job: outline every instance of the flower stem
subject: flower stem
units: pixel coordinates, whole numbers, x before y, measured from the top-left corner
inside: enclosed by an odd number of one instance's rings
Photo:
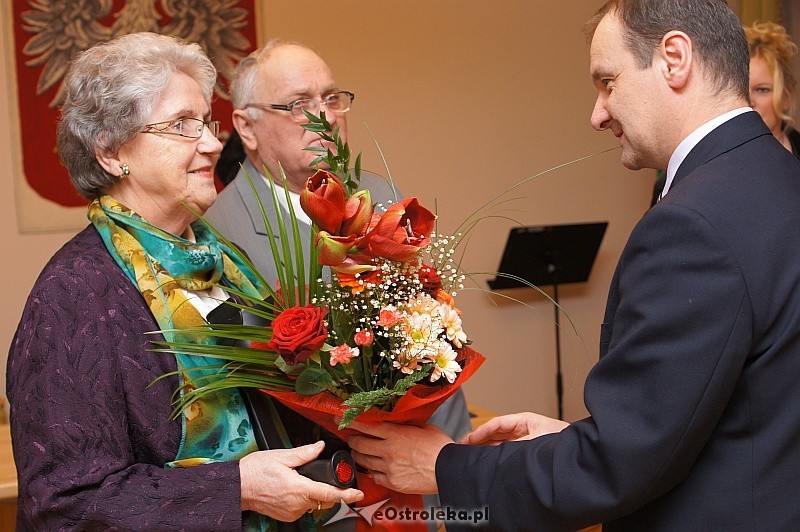
[[[364,381],[368,389],[367,391],[373,390],[372,381],[368,376],[372,374],[372,359],[373,351],[372,346],[363,346],[361,355],[364,374]]]

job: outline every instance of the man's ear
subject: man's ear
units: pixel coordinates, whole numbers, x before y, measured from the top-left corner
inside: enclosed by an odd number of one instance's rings
[[[106,149],[97,147],[99,148],[95,148],[95,156],[98,162],[103,169],[110,174],[115,176],[119,176],[123,174],[122,168],[124,161],[121,161],[119,152],[113,152],[113,153]]]
[[[244,147],[251,152],[257,152],[257,142],[252,119],[245,110],[235,109],[232,114],[232,120],[234,127],[238,132]]]
[[[680,89],[684,87],[688,81],[690,76],[693,63],[693,53],[692,40],[683,32],[674,30],[665,34],[661,41],[657,56],[662,60],[662,72],[669,86],[674,89]]]

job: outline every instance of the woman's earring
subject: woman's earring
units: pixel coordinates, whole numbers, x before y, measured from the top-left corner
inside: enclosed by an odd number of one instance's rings
[[[130,175],[130,169],[128,163],[124,163],[120,165],[120,168],[122,172],[120,176],[122,178],[124,178]]]

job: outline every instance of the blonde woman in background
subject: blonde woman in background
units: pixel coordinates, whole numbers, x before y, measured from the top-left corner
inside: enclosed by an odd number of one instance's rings
[[[784,147],[800,159],[800,133],[791,126],[793,121],[790,115],[793,107],[796,83],[792,68],[793,57],[797,51],[797,47],[781,25],[770,22],[756,24],[745,28],[750,52],[750,104],[761,116],[774,135]]]

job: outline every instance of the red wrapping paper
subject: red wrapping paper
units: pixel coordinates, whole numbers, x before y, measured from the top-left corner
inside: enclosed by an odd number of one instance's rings
[[[464,360],[464,366],[454,383],[440,386],[415,385],[403,396],[399,398],[392,411],[387,411],[371,408],[357,417],[355,421],[378,424],[384,422],[412,424],[420,426],[426,424],[433,412],[476,372],[485,360],[483,355],[467,346],[459,350],[459,358]],[[342,400],[332,394],[325,392],[314,395],[301,395],[294,392],[279,392],[262,390],[291,409],[318,424],[341,439],[347,441],[348,436],[359,433],[351,429],[338,429],[338,419],[342,417],[348,407],[342,405]],[[358,487],[366,496],[358,505],[362,507],[390,498],[386,505],[397,509],[428,510],[424,508],[421,496],[403,494],[395,492],[374,483],[370,475],[358,473],[357,477]],[[362,517],[357,517],[357,530],[417,531],[427,531],[426,522],[392,521],[373,522],[371,526]]]
[[[356,417],[356,421],[377,424],[385,421],[399,423],[412,424],[420,426],[424,425],[436,409],[476,372],[485,359],[483,355],[467,346],[459,350],[459,356],[466,362],[455,383],[438,386],[415,385],[403,396],[399,398],[392,411],[386,411],[372,408]],[[282,392],[262,390],[289,408],[309,419],[346,441],[347,436],[358,433],[351,429],[338,429],[338,419],[343,416],[348,407],[344,406],[341,399],[328,392],[311,395],[302,395],[295,392]]]

